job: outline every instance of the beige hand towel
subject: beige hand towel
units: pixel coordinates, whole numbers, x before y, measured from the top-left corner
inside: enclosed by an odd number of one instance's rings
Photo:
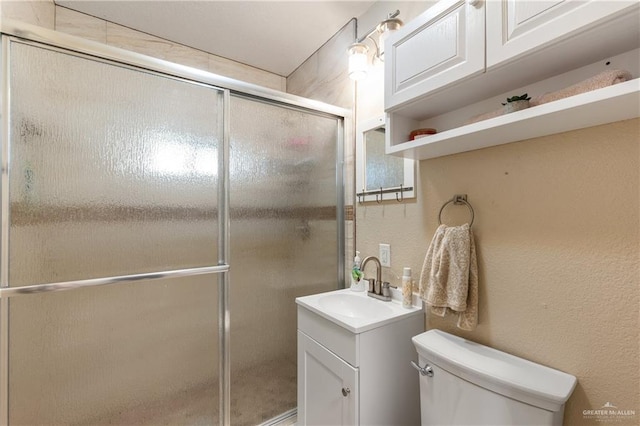
[[[464,225],[455,227],[439,226],[427,251],[421,275],[419,290],[421,298],[426,302],[431,312],[436,315],[443,316],[449,311],[458,315],[457,327],[466,330],[474,330],[477,324],[478,296],[478,275],[476,254],[474,238],[469,225]]]

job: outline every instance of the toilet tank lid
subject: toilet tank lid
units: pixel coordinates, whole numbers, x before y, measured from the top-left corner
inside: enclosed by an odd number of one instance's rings
[[[511,398],[551,411],[559,411],[574,390],[577,380],[574,376],[500,351],[450,334],[439,330],[431,330],[411,338],[419,354],[439,367],[451,373],[475,384]]]

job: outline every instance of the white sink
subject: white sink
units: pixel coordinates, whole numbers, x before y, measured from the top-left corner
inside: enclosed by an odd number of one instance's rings
[[[401,319],[407,316],[421,314],[422,310],[421,300],[418,305],[408,309],[403,308],[399,300],[401,295],[397,289],[391,289],[393,301],[383,301],[367,296],[366,292],[355,292],[348,289],[334,291],[296,298],[296,302],[299,306],[319,315],[332,322],[355,333],[361,333]]]
[[[365,298],[347,293],[335,293],[325,295],[319,298],[318,303],[320,307],[337,314],[353,318],[374,318],[386,316],[392,313],[392,309],[384,304],[390,302],[382,302],[372,298]]]

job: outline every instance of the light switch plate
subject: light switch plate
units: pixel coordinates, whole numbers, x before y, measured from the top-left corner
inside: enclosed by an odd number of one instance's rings
[[[383,243],[379,244],[379,258],[380,262],[383,267],[390,267],[391,265],[390,250],[390,246],[391,245]]]

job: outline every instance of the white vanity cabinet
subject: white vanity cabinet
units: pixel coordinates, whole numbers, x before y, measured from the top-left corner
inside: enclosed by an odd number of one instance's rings
[[[299,381],[298,425],[359,425],[358,411],[359,393],[358,369],[352,366],[303,332],[298,331],[298,351]]]
[[[405,26],[389,36],[385,46],[386,153],[420,160],[638,117],[637,99],[640,93],[638,64],[640,60],[640,2],[633,0],[536,1],[532,0],[441,0]],[[607,70],[616,68],[629,70],[634,80],[515,113],[473,123],[471,117],[497,110],[507,97],[527,93],[534,96],[561,89]],[[410,131],[423,127],[436,128],[439,134],[413,141],[408,140]]]
[[[410,339],[424,330],[424,315],[421,309],[404,310],[397,302],[375,302],[380,304],[395,303],[394,310],[400,314],[387,316],[379,321],[361,321],[317,309],[313,302],[314,295],[298,299],[298,425],[384,425],[407,426],[420,424],[419,393],[418,375],[409,363],[417,358]],[[336,292],[351,297],[349,289]],[[368,297],[361,294],[352,297]],[[305,298],[312,302],[307,304]]]

